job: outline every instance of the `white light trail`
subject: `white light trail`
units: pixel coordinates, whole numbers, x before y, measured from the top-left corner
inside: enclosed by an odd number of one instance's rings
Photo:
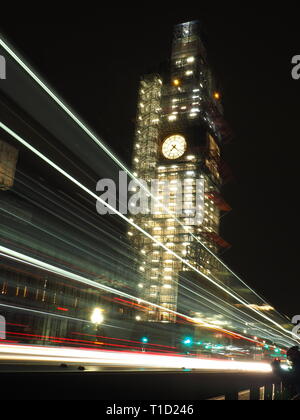
[[[46,315],[47,316],[74,321],[82,322],[86,323],[91,324],[91,322],[83,319],[71,317],[69,317],[57,314],[41,311],[36,310],[27,308],[10,305],[8,305],[0,303],[0,307],[27,312],[34,313],[45,316]],[[4,255],[2,254],[0,254],[0,255]]]
[[[213,296],[215,300],[221,301],[223,305],[224,304],[229,306],[229,308],[224,307],[219,304],[215,301],[209,299],[202,294],[191,289],[185,286],[181,285],[182,288],[186,290],[190,293],[195,295],[205,301],[209,302],[209,304],[202,302],[202,305],[207,306],[210,310],[213,307],[208,305],[210,304],[217,307],[217,313],[222,313],[219,311],[223,311],[226,315],[228,314],[231,319],[236,321],[240,326],[244,326],[245,322],[250,323],[254,321],[257,322],[257,319],[249,314],[246,316],[250,319],[245,318],[241,318],[237,315],[233,313],[231,304],[215,296],[211,293],[196,285],[197,288],[204,291],[207,294]],[[277,335],[279,331],[275,329],[262,322],[260,324],[265,325],[268,330],[255,326],[255,330],[263,332],[265,339],[266,337],[266,333],[271,341],[277,341],[281,339],[281,336],[275,335],[273,331],[276,331]],[[241,310],[237,308],[234,308],[236,312],[243,314],[245,317],[245,313]],[[194,297],[190,297],[190,299],[196,302],[200,302]],[[192,285],[195,286],[195,284]]]
[[[100,290],[103,290],[118,296],[133,300],[140,304],[142,303],[154,308],[162,310],[167,311],[173,314],[184,318],[196,324],[200,325],[204,327],[209,328],[227,333],[232,334],[232,332],[212,325],[200,320],[196,323],[194,318],[188,316],[175,311],[173,311],[162,306],[149,302],[134,296],[98,283],[60,268],[17,252],[7,248],[0,246],[0,255],[7,258],[41,269],[45,270],[52,273],[90,286]],[[245,339],[249,339],[237,333],[233,334],[236,336]],[[253,340],[251,341],[255,342],[260,343],[257,341]]]
[[[146,191],[152,198],[160,203],[160,200],[151,193],[134,175],[111,151],[78,117],[74,114],[42,80],[30,68],[8,45],[0,36],[0,44],[7,52],[27,73],[66,113],[100,148],[123,170],[134,180],[138,183],[138,185]],[[244,285],[256,295],[260,299],[264,301],[255,290],[252,289],[238,276],[216,255],[191,232],[193,239],[202,245],[206,251],[212,255],[227,270]],[[174,217],[168,210],[164,208],[170,215],[171,218],[177,222],[184,228],[184,226],[181,221]]]
[[[170,254],[177,258],[182,263],[201,276],[207,279],[211,283],[243,305],[249,307],[249,303],[232,293],[220,284],[203,273],[187,261],[170,249],[131,220],[117,210],[108,203],[107,203],[86,187],[76,179],[55,163],[44,155],[2,122],[0,122],[0,127],[20,143],[57,171],[96,200],[101,202],[105,206],[116,214],[122,219],[124,220]],[[291,336],[299,340],[298,336],[292,332],[286,329],[276,322],[264,314],[252,307],[249,308],[249,309],[256,313],[261,317],[267,320],[284,332],[289,334],[288,338]],[[186,316],[162,307],[146,302],[145,303],[163,310],[172,313],[192,319],[192,318]],[[8,255],[11,255],[9,249],[0,246],[0,250],[7,250]],[[138,298],[134,297],[135,301]]]
[[[188,369],[218,371],[246,372],[267,373],[273,372],[270,364],[263,363],[232,361],[217,360],[186,357],[145,354],[138,353],[101,351],[51,347],[20,346],[8,345],[0,345],[0,360],[8,361],[11,360],[39,362],[56,362],[90,364],[102,366],[121,367],[134,367],[176,369]]]
[[[143,300],[139,298],[101,284],[93,281],[60,268],[17,252],[7,248],[0,246],[0,255],[4,257],[42,269],[52,273],[90,286],[116,295],[136,301],[140,304],[142,303],[154,308],[166,311],[165,307]],[[169,312],[173,314],[184,318],[198,325],[220,331],[226,334],[232,334],[232,332],[223,328],[213,325],[199,319],[197,321],[193,318],[175,311],[167,310]],[[234,333],[235,336],[244,339],[248,339],[248,338],[238,333]],[[48,315],[48,313],[26,309],[25,310]],[[261,344],[258,340],[250,340],[255,343]],[[284,334],[285,338],[290,338]]]

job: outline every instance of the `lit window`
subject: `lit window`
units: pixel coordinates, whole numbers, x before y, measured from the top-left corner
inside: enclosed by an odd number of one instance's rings
[[[192,57],[188,57],[187,60],[188,63],[194,63],[195,61],[195,57],[191,56]]]

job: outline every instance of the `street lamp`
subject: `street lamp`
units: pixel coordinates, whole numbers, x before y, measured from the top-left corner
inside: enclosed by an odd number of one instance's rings
[[[99,325],[103,323],[104,321],[103,310],[99,308],[95,308],[92,313],[91,318],[91,322],[96,325]]]

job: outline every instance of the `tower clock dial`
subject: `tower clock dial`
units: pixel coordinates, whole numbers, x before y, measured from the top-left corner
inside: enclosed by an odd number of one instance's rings
[[[180,158],[185,152],[187,148],[187,144],[185,139],[183,136],[179,135],[172,135],[165,140],[162,147],[162,152],[164,156],[168,159],[173,160]]]

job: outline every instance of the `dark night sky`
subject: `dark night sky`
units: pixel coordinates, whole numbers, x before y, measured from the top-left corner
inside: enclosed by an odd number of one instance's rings
[[[300,100],[300,82],[291,79],[291,57],[300,53],[300,26],[292,12],[272,14],[256,10],[221,14],[199,8],[181,8],[158,14],[158,5],[148,9],[145,3],[144,9],[125,8],[105,9],[95,17],[83,15],[81,19],[70,19],[56,23],[45,22],[1,25],[6,36],[65,99],[103,138],[126,162],[130,162],[136,107],[138,81],[141,74],[146,73],[157,64],[169,58],[171,45],[173,25],[187,20],[200,19],[203,24],[210,61],[216,71],[221,83],[225,115],[235,133],[234,140],[224,148],[224,158],[230,166],[234,175],[234,180],[224,188],[224,195],[234,210],[223,219],[222,236],[232,244],[232,249],[224,255],[224,260],[245,280],[281,311],[291,316],[300,313],[297,290],[298,276],[298,152],[297,147],[300,136],[299,104]]]

